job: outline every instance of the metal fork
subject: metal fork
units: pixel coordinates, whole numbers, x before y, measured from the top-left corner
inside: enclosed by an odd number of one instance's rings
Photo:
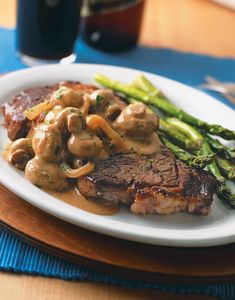
[[[206,83],[201,85],[201,87],[218,92],[224,96],[226,98],[233,104],[235,105],[235,83],[229,82],[221,82],[214,78],[210,76],[207,76],[205,77]]]

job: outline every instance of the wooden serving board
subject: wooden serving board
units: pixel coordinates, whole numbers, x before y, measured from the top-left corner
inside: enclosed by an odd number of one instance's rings
[[[176,248],[156,246],[127,241],[110,237],[86,230],[70,224],[56,218],[34,207],[18,197],[1,185],[0,186],[0,219],[1,225],[7,227],[21,238],[32,245],[52,254],[72,262],[110,273],[141,280],[174,283],[205,283],[235,282],[235,244],[210,248]]]

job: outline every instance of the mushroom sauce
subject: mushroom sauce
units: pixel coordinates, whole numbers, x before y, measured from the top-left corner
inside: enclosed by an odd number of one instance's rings
[[[77,187],[78,179],[89,174],[95,167],[96,162],[118,154],[135,153],[149,155],[160,151],[160,142],[156,133],[160,121],[157,116],[147,111],[145,105],[141,103],[126,105],[112,90],[98,89],[89,93],[79,92],[61,83],[59,89],[54,92],[50,98],[30,109],[25,111],[25,116],[32,121],[31,129],[26,138],[22,138],[10,143],[8,148],[4,155],[8,162],[24,172],[27,179],[37,186],[43,189],[58,198],[82,209],[95,213],[108,215],[116,212],[117,208],[89,201],[79,194]]]

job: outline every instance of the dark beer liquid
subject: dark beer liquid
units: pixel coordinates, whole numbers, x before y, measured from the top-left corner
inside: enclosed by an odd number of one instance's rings
[[[74,43],[77,37],[80,7],[83,0],[18,0],[17,23],[17,47],[19,52],[34,58],[46,60],[58,60],[67,57],[73,53]]]
[[[109,0],[111,1],[98,0],[94,1],[90,0],[85,0],[81,18],[81,37],[86,43],[98,49],[106,51],[120,51],[129,49],[136,45],[138,39],[141,26],[142,17],[144,5],[144,0]]]

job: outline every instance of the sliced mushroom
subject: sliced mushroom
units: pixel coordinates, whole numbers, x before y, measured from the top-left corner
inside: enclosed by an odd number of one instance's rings
[[[44,121],[45,124],[52,124],[54,123],[57,116],[63,108],[61,106],[57,105],[55,107],[46,114]]]
[[[60,161],[61,160],[61,156],[60,156],[62,149],[62,141],[61,134],[56,125],[52,124],[50,125],[41,125],[36,128],[36,131],[33,137],[32,142],[33,149],[36,155],[41,158],[45,160],[45,161],[52,162]]]
[[[78,134],[72,134],[69,140],[68,141],[67,146],[70,153],[71,153],[79,158],[92,158],[97,156],[103,148],[103,142],[96,136],[86,132],[87,131],[82,131]]]
[[[100,111],[100,110],[104,109],[105,106],[114,100],[115,96],[112,90],[106,89],[101,89],[94,91],[90,96],[91,102],[96,111]]]
[[[159,118],[154,114],[146,112],[146,106],[143,104],[130,104],[124,109],[116,120],[114,124],[115,128],[122,134],[133,138],[145,138],[147,137],[157,130],[159,123]]]
[[[32,182],[33,184],[38,186],[42,188],[48,189],[56,191],[63,191],[69,188],[69,182],[67,178],[62,173],[60,168],[57,164],[49,162],[46,162],[42,159],[36,156],[27,163],[25,170],[25,174],[26,178]]]
[[[118,117],[121,112],[121,107],[117,104],[113,104],[109,105],[105,111],[105,117],[110,120],[113,121]]]
[[[69,132],[76,134],[80,132],[83,127],[84,122],[83,121],[81,117],[80,115],[79,117],[79,115],[75,113],[72,113],[68,115],[67,120],[67,128]]]
[[[56,116],[55,123],[57,127],[61,130],[65,128],[66,127],[70,133],[77,133],[81,131],[84,127],[85,123],[83,116],[83,115],[80,109],[72,107],[68,107],[64,109]]]
[[[8,157],[8,161],[17,168],[21,170],[24,170],[27,163],[34,155],[34,152],[32,148],[32,139],[30,138],[22,138],[13,142],[10,147]]]
[[[81,106],[83,102],[83,93],[76,92],[76,91],[70,88],[63,86],[62,86],[52,94],[51,98],[50,102],[51,101],[53,106],[59,105],[63,107],[81,107]]]

